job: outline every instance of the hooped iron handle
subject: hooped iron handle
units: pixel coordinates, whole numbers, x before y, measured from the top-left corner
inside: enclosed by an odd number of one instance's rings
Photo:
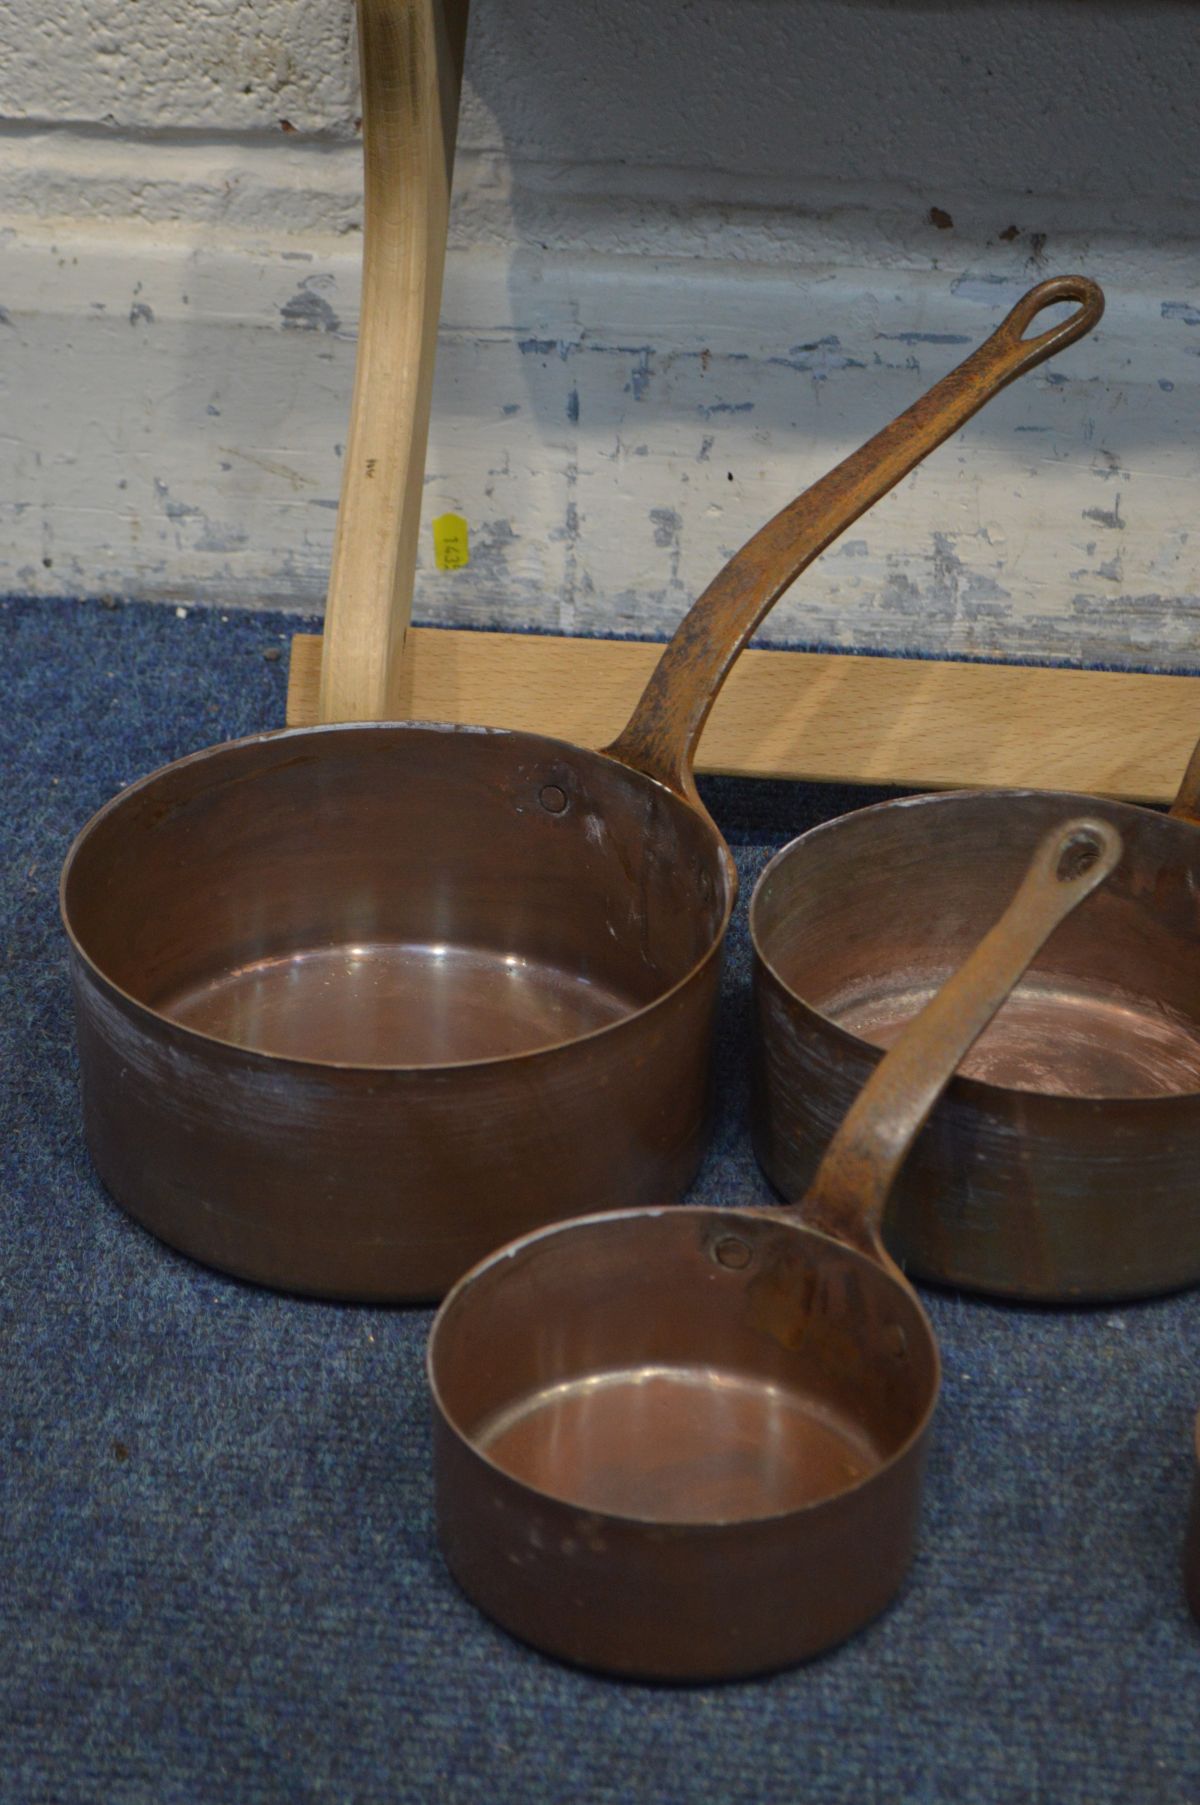
[[[1007,385],[1085,335],[1102,317],[1104,302],[1100,287],[1084,276],[1061,276],[1042,282],[1025,295],[986,342],[907,410],[762,527],[722,569],[687,614],[664,651],[627,725],[606,751],[621,762],[651,776],[699,807],[692,768],[697,741],[733,662],[772,606],[816,557],[930,453]],[[1077,311],[1034,337],[1023,336],[1038,315],[1054,304],[1077,301]]]
[[[860,1250],[891,1271],[896,1269],[882,1246],[882,1226],[889,1193],[919,1131],[966,1053],[993,1019],[1054,929],[1115,870],[1123,854],[1122,837],[1112,824],[1097,816],[1072,819],[1043,838],[1011,903],[963,963],[904,1030],[856,1098],[829,1147],[799,1210],[804,1222]]]

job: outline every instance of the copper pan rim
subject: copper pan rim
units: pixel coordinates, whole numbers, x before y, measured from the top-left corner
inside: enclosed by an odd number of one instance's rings
[[[454,1333],[449,1318],[458,1299],[491,1269],[497,1269],[528,1249],[570,1230],[630,1221],[643,1222],[668,1217],[734,1222],[752,1215],[770,1221],[790,1218],[798,1231],[836,1249],[839,1257],[859,1264],[877,1280],[880,1266],[871,1257],[804,1221],[793,1206],[737,1206],[733,1208],[685,1203],[598,1212],[546,1224],[489,1253],[465,1272],[447,1292],[439,1306],[427,1342],[424,1365],[430,1396],[443,1422],[466,1451],[504,1481],[571,1508],[578,1502],[572,1497],[536,1488],[516,1478],[479,1446],[474,1437],[461,1427],[446,1403],[435,1370],[440,1335]],[[845,1488],[807,1504],[783,1510],[678,1525],[655,1518],[589,1508],[588,1518],[627,1526],[701,1534],[735,1529],[743,1525],[782,1522],[816,1513],[870,1488],[908,1457],[928,1434],[940,1399],[942,1366],[939,1344],[927,1312],[910,1283],[901,1277],[890,1280],[916,1313],[926,1335],[933,1368],[929,1396],[918,1421],[901,1444],[875,1466]]]
[[[853,1033],[800,994],[787,982],[765,951],[759,931],[759,914],[770,875],[801,848],[813,845],[820,837],[835,834],[849,819],[862,820],[880,812],[937,805],[943,801],[995,799],[996,806],[1034,797],[1060,802],[1066,811],[1086,812],[1098,799],[1083,793],[1006,788],[964,788],[923,792],[876,803],[816,824],[778,850],[759,873],[747,910],[752,953],[769,975],[803,1012],[819,1023],[847,1050],[869,1052],[882,1059],[883,1049]],[[1150,1095],[1109,1092],[1098,1094],[1050,1091],[1026,1084],[1001,1085],[958,1072],[947,1086],[986,1107],[992,1098],[1016,1095],[1036,1096],[1044,1106],[1111,1105],[1148,1110],[1179,1107],[1189,1100],[1200,1098],[1200,1091],[1164,1091]],[[1155,815],[1158,811],[1124,800],[1107,799],[1110,807]]]
[[[598,759],[627,772],[630,778],[658,790],[677,807],[702,820],[703,816],[656,778],[595,750],[550,736],[513,729],[466,724],[407,720],[403,721],[341,722],[265,731],[218,743],[167,762],[127,785],[96,810],[75,836],[63,862],[58,889],[59,915],[72,952],[97,986],[143,1020],[161,1024],[190,1043],[217,1047],[269,1069],[409,1074],[484,1069],[540,1060],[619,1032],[642,1020],[697,980],[714,959],[719,959],[738,895],[738,880],[734,862],[718,830],[709,823],[717,859],[725,876],[724,906],[708,949],[678,980],[644,1005],[583,1034],[518,1053],[505,1053],[482,1059],[412,1064],[341,1061],[276,1054],[197,1029],[152,1006],[114,982],[89,953],[71,925],[66,889],[78,854],[95,829],[166,776],[232,754],[291,740],[305,743],[319,736],[347,732],[430,732],[527,741],[575,759]]]

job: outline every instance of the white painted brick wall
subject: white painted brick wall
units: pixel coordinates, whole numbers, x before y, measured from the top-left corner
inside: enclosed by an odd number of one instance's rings
[[[1200,666],[1200,567],[1190,521],[1200,475],[1200,130],[1196,7],[1158,0],[475,0],[427,483],[427,512],[464,511],[474,551],[465,571],[421,570],[416,607],[423,617],[644,632],[667,628],[724,555],[771,510],[908,401],[993,326],[1004,300],[1045,270],[1083,268],[1106,284],[1110,311],[1095,338],[999,401],[812,572],[772,621],[775,638],[904,649]],[[319,605],[328,563],[356,331],[359,180],[351,0],[63,0],[51,19],[34,0],[9,0],[0,20],[0,587],[35,593],[123,593],[226,603]]]
[[[354,11],[341,0],[62,0],[50,11],[38,0],[9,0],[0,21],[0,106],[8,119],[63,123],[92,123],[127,132],[165,130],[273,133],[285,116],[300,130],[351,133],[356,109],[356,71],[350,46]]]

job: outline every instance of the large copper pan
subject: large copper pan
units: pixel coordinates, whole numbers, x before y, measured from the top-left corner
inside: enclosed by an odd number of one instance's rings
[[[1060,824],[1043,842],[1005,912],[883,1061],[849,1111],[800,1209],[675,1208],[619,1211],[542,1229],[496,1252],[454,1287],[436,1319],[429,1344],[439,1533],[447,1563],[469,1596],[508,1629],[559,1658],[639,1678],[700,1680],[734,1677],[804,1659],[839,1642],[886,1606],[904,1577],[915,1541],[924,1457],[940,1379],[937,1345],[921,1304],[883,1249],[880,1233],[889,1191],[916,1133],[941,1089],[1046,936],[1102,882],[1120,857],[1120,837],[1107,824],[1089,818]]]
[[[997,892],[1011,884],[1049,824],[1085,807],[1121,830],[1124,861],[1092,907],[1057,931],[938,1103],[897,1186],[888,1222],[889,1249],[905,1270],[920,1278],[993,1294],[1045,1302],[1145,1296],[1200,1281],[1200,752],[1196,753],[1170,814],[1061,792],[989,791],[920,796],[880,805],[817,827],[785,848],[764,871],[751,903],[756,1021],[754,1136],[759,1161],[785,1198],[801,1195],[836,1124],[900,1029],[977,938]]]
[[[732,860],[692,783],[692,751],[731,662],[775,600],[821,550],[1001,388],[1089,330],[1103,309],[1095,284],[1070,276],[1040,284],[964,364],[760,531],[711,584],[669,643],[626,729],[604,753],[525,733],[418,724],[344,725],[270,734],[196,753],[133,785],[92,818],[68,855],[60,895],[72,954],[87,1139],[105,1185],[137,1219],[184,1252],[252,1279],[316,1294],[383,1299],[433,1298],[496,1243],[541,1224],[625,1200],[635,1205],[677,1198],[696,1172],[708,1124],[709,1044],[721,945],[736,891]],[[1080,303],[1067,320],[1024,338],[1040,311],[1063,300]]]

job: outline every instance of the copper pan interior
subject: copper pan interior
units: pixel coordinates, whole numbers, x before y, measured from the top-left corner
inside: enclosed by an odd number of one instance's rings
[[[391,1066],[443,1065],[509,1056],[571,1041],[638,1011],[673,987],[718,944],[732,899],[719,838],[706,820],[661,786],[605,757],[537,736],[468,729],[385,725],[313,729],[222,746],[172,765],[124,792],[84,829],[63,873],[63,914],[80,951],[109,982],[151,1010],[198,1032],[266,1053],[322,1063]]]
[[[785,1515],[841,1495],[878,1472],[921,1431],[936,1397],[938,1362],[931,1330],[912,1292],[866,1257],[800,1225],[794,1217],[678,1206],[666,1212],[626,1212],[563,1225],[528,1238],[475,1270],[442,1307],[430,1345],[430,1381],[444,1417],[487,1461],[532,1491],[587,1512],[652,1524],[727,1524]]]
[[[864,1042],[885,1048],[949,976],[995,916],[996,899],[1012,891],[1040,836],[1067,812],[1085,810],[1112,821],[1125,839],[1125,858],[1107,884],[1057,929],[987,1030],[960,1064],[960,1074],[1000,1087],[1079,1097],[1143,1097],[1200,1091],[1200,960],[1195,956],[1200,916],[1200,835],[1196,828],[1143,808],[1054,793],[985,792],[924,796],[868,809],[813,830],[787,848],[764,874],[752,908],[751,924],[757,950],[786,987],[812,1009]]]

